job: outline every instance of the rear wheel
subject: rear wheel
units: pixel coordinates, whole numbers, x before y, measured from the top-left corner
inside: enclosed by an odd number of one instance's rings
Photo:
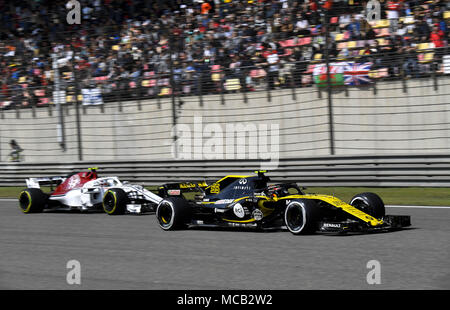
[[[39,189],[37,188],[28,188],[24,190],[19,194],[19,207],[23,213],[37,213],[42,212],[47,203],[48,196]]]
[[[183,199],[175,197],[167,198],[160,202],[156,209],[156,217],[159,224],[162,229],[167,230],[175,230],[185,228],[190,221],[191,217],[191,209],[188,202]]]
[[[385,207],[384,203],[380,197],[376,194],[368,192],[355,195],[351,200],[349,204],[360,210],[378,219],[380,219],[385,216]]]
[[[125,214],[126,210],[126,206],[128,202],[128,197],[125,191],[119,188],[112,188],[107,191],[104,195],[103,200],[103,208],[105,212],[109,215],[121,215]]]
[[[287,206],[285,210],[284,216],[285,224],[290,232],[297,235],[300,234],[309,234],[313,233],[317,230],[317,226],[319,217],[319,211],[315,201],[299,199],[290,202]]]

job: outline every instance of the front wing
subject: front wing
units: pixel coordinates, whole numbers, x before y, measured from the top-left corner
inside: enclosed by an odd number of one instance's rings
[[[319,222],[318,230],[322,232],[344,233],[351,232],[359,232],[363,233],[376,232],[389,231],[399,229],[406,227],[411,226],[411,220],[410,216],[404,215],[387,215],[383,217],[383,224],[376,226],[367,225],[367,224],[360,221],[351,220],[341,221],[333,221],[335,222],[325,221]]]

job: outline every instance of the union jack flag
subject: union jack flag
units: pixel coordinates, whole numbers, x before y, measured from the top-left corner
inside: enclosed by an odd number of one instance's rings
[[[344,69],[344,84],[353,86],[358,85],[362,85],[371,83],[371,79],[369,77],[369,72],[373,63],[370,62],[360,64],[356,63],[347,63],[347,64]]]

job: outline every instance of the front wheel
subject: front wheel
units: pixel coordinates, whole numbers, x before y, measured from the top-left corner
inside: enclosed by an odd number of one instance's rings
[[[351,199],[350,204],[351,205],[360,210],[378,219],[382,219],[385,215],[385,206],[383,201],[378,195],[374,193],[367,192],[356,195]]]
[[[319,211],[316,203],[310,200],[302,199],[290,201],[285,210],[284,215],[285,224],[290,232],[296,235],[303,234],[309,234],[313,233],[317,230],[318,224],[319,215]]]
[[[165,199],[159,203],[156,209],[156,216],[158,223],[163,230],[175,230],[185,228],[189,222],[191,217],[191,209],[188,202],[186,200],[176,197],[171,197]]]
[[[103,208],[105,212],[109,215],[121,215],[125,214],[126,210],[126,206],[128,202],[128,197],[125,191],[119,188],[113,188],[106,191],[103,198]]]

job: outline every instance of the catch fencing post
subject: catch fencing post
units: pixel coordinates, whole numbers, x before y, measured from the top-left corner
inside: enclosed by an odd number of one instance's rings
[[[221,72],[220,74],[221,74],[220,80],[219,84],[220,82],[220,92],[221,104],[224,105],[225,105],[225,99],[224,94],[225,88],[224,90],[225,77],[224,79],[225,75],[225,74]]]
[[[327,9],[324,10],[319,3],[317,3],[319,8],[321,8],[322,24],[323,22],[325,33],[325,59],[326,63],[327,81],[328,108],[329,122],[329,130],[330,150],[330,154],[333,155],[335,154],[334,137],[333,111],[332,98],[332,92],[330,76],[330,68],[329,51],[329,47],[328,45],[330,40],[328,22],[328,18]]]
[[[438,90],[438,86],[436,70],[438,69],[438,65],[436,61],[433,60],[431,64],[431,68],[433,83],[433,87],[434,91],[436,91]]]
[[[267,88],[266,86],[267,92],[267,98],[268,102],[270,102],[272,101],[270,85],[271,83],[270,78],[271,80],[271,75],[269,71],[269,66],[267,66],[267,71],[266,78]]]
[[[170,76],[169,80],[171,91],[172,114],[172,122],[173,128],[176,128],[177,120],[176,102],[175,93],[175,85],[174,76],[173,61],[172,56],[173,52],[172,47],[173,49],[173,34],[170,30],[169,33],[169,64]],[[176,144],[177,140],[176,131],[173,137],[173,144],[174,156],[177,157],[177,148]]]
[[[54,53],[52,53],[52,65],[54,76],[54,90],[53,97],[57,107],[58,111],[59,118],[59,122],[57,126],[57,136],[60,136],[59,141],[61,147],[64,152],[66,150],[65,139],[64,117],[61,102],[60,85],[59,74],[59,70],[57,62],[57,55]]]
[[[247,76],[242,68],[241,67],[240,74],[240,79],[239,79],[242,85],[241,90],[243,97],[244,103],[248,103],[248,100],[246,92],[247,90],[246,76]]]
[[[74,55],[75,53],[73,51],[72,56],[72,66],[74,82],[75,96],[75,106],[76,120],[77,136],[78,158],[79,162],[83,160],[82,141],[81,124],[79,106],[79,99],[78,101],[79,93],[79,85],[77,73],[73,62],[74,60]]]
[[[199,103],[200,107],[203,107],[203,97],[202,93],[203,91],[203,87],[202,82],[203,84],[204,75],[203,70],[199,70],[199,72],[197,72],[197,76],[198,76],[197,80],[197,84],[198,86],[197,90],[199,97]]]
[[[292,92],[292,100],[295,101],[297,100],[296,93],[295,76],[295,70],[294,70],[296,63],[294,63],[290,70],[290,81]]]

